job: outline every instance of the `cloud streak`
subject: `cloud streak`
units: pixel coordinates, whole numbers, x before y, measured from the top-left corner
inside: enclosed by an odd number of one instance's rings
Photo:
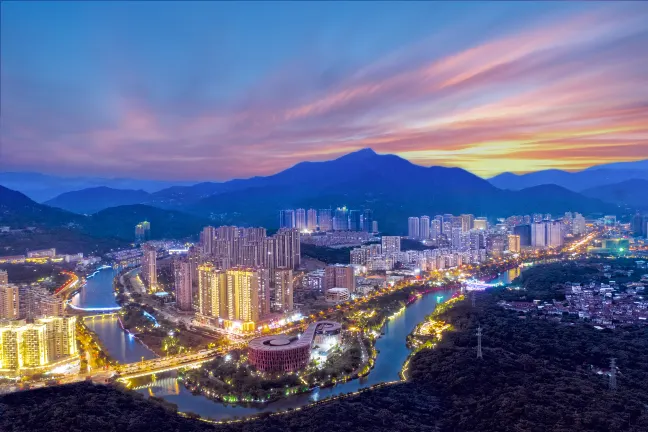
[[[295,58],[226,102],[206,98],[194,108],[182,97],[174,110],[173,98],[162,103],[145,91],[132,93],[130,86],[103,95],[104,106],[76,116],[74,101],[63,101],[56,91],[52,100],[33,89],[44,84],[15,79],[15,73],[9,68],[2,68],[2,83],[17,83],[2,94],[2,169],[37,169],[56,172],[72,171],[120,176],[212,180],[271,174],[303,160],[323,160],[368,146],[382,153],[394,153],[424,165],[459,166],[486,177],[505,171],[525,172],[549,168],[576,170],[602,162],[648,159],[648,59],[644,50],[648,42],[648,6],[639,3],[621,8],[609,6],[597,11],[573,13],[561,18],[530,22],[519,30],[482,40],[478,36],[442,56],[426,42],[416,41],[398,51],[389,52],[369,63],[326,73],[322,60],[313,63]],[[203,77],[198,84],[206,94],[210,83]],[[72,105],[70,110],[57,110],[57,104]],[[201,93],[191,85],[192,96]],[[450,27],[442,35],[453,34]]]

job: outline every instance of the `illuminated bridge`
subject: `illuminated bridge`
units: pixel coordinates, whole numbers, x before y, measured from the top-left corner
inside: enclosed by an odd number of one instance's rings
[[[215,349],[207,349],[200,352],[173,356],[165,358],[157,358],[140,362],[118,365],[113,369],[120,374],[118,380],[123,381],[132,378],[136,378],[175,370],[183,368],[195,367],[212,360],[217,356],[225,354],[233,348],[239,348],[242,346],[236,345],[229,346]]]
[[[502,284],[504,283],[488,283],[481,281],[471,280],[469,280],[464,283],[466,291],[483,291],[489,288],[491,288],[504,285]]]
[[[177,377],[168,377],[161,379],[154,379],[150,382],[146,384],[131,388],[131,390],[136,390],[149,389],[149,396],[157,396],[176,395],[180,393],[179,388],[179,383]]]
[[[83,320],[86,321],[91,320],[91,321],[108,319],[112,319],[116,318],[120,316],[120,312],[115,312],[111,313],[106,313],[102,314],[90,315],[83,316]]]

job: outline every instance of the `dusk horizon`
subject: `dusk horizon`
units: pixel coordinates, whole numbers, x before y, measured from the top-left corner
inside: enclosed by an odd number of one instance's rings
[[[648,60],[640,54],[648,39],[648,5],[640,3],[482,3],[334,4],[288,4],[160,3],[29,3],[3,3],[2,26],[2,120],[0,153],[3,171],[74,172],[85,175],[203,181],[270,175],[305,160],[327,160],[369,146],[379,153],[395,154],[420,165],[457,166],[487,179],[502,172],[526,173],[548,169],[575,171],[594,165],[648,159],[648,141],[646,96]]]

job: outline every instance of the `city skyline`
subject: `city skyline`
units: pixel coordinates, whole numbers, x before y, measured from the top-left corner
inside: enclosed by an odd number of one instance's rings
[[[387,4],[249,5],[200,3],[180,6],[176,4],[11,4],[3,4],[2,25],[2,142],[3,169],[100,175],[181,180],[218,180],[272,174],[303,160],[326,160],[369,146],[379,153],[393,153],[421,165],[459,166],[485,178],[503,171],[526,172],[550,168],[576,170],[601,163],[648,159],[645,96],[647,59],[639,54],[646,41],[647,5],[638,3],[592,4],[448,4],[420,3],[395,6]],[[166,31],[175,26],[192,31]],[[150,32],[138,30],[143,21]]]

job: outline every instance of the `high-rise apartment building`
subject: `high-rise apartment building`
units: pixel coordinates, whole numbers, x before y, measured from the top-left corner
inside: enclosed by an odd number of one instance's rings
[[[537,248],[543,248],[547,246],[546,232],[545,223],[534,223],[530,225],[531,229],[531,246]]]
[[[44,287],[35,284],[33,285],[21,285],[19,288],[19,318],[22,319],[32,320],[40,317],[49,316],[60,316],[64,315],[64,302],[62,298],[52,294]]]
[[[210,262],[202,263],[198,268],[198,312],[205,316],[216,317],[224,319],[234,319],[233,314],[230,318],[230,311],[227,296],[227,279],[225,270],[218,269]]]
[[[359,210],[350,210],[348,213],[349,224],[348,229],[351,231],[361,231],[362,212]]]
[[[148,244],[142,245],[142,252],[143,254],[141,262],[141,277],[147,289],[154,291],[157,289],[157,269],[156,265],[157,251],[155,247]]]
[[[317,211],[316,209],[309,209],[307,212],[307,229],[310,231],[314,231],[316,230],[318,226],[318,222]]]
[[[421,216],[420,218],[419,233],[419,238],[425,240],[429,239],[430,237],[430,217],[428,216]]]
[[[272,276],[270,298],[271,296],[271,310],[278,312],[288,312],[293,310],[293,273],[292,269],[275,269]]]
[[[512,234],[508,236],[508,250],[513,253],[518,253],[521,251],[520,236],[518,235]]]
[[[325,268],[325,272],[324,287],[325,291],[334,288],[347,288],[351,294],[355,289],[355,279],[353,266],[335,264],[337,265],[330,265]]]
[[[0,369],[18,372],[22,369],[38,368],[64,358],[76,355],[77,351],[76,340],[76,317],[49,317],[38,319],[29,324],[23,320],[19,320],[0,322]]]
[[[430,229],[429,238],[430,238],[436,241],[438,237],[441,233],[441,221],[435,217],[435,219],[431,220],[430,223]]]
[[[373,211],[370,209],[365,209],[363,210],[362,221],[362,230],[366,232],[374,232],[373,229],[373,221],[374,223],[373,215]]]
[[[210,255],[214,253],[214,244],[216,237],[216,229],[212,226],[204,227],[200,234],[200,245],[201,243],[203,253]]]
[[[227,298],[229,313],[231,319],[242,322],[257,322],[270,313],[270,290],[268,270],[264,269],[234,268],[227,271]]]
[[[285,210],[280,210],[280,222],[279,224],[280,228],[287,228],[291,229],[296,227],[295,211],[291,209]]]
[[[321,232],[327,232],[332,230],[333,228],[332,209],[320,209],[318,213],[319,219],[318,223]]]
[[[295,212],[295,217],[296,219],[295,224],[295,228],[301,231],[305,230],[307,228],[306,217],[306,210],[304,209],[297,209]]]
[[[467,232],[474,228],[474,221],[475,220],[474,215],[470,214],[463,214],[461,215],[460,215],[462,227],[462,232]]]
[[[409,217],[408,220],[408,238],[413,239],[419,239],[420,237],[419,228],[420,230],[420,222],[418,217]]]
[[[545,221],[547,247],[557,248],[563,245],[564,239],[564,233],[563,224],[559,221]]]
[[[342,207],[335,210],[335,214],[333,218],[333,230],[338,231],[345,231],[349,230],[349,213],[347,207]]]
[[[178,308],[183,311],[191,311],[193,307],[192,271],[190,262],[188,258],[180,258],[174,261],[174,276],[175,286],[176,304]]]
[[[522,225],[518,225],[513,228],[513,234],[519,236],[520,240],[520,247],[527,247],[532,245],[531,224],[524,224]]]
[[[4,282],[6,283],[0,283],[0,319],[14,320],[19,318],[20,309],[19,308],[20,304],[19,287],[16,285],[11,284]]]
[[[274,265],[272,267],[296,269],[300,264],[300,235],[299,231],[290,229],[280,229],[274,237],[275,239]]]
[[[4,270],[0,269],[0,286],[3,285],[5,285],[9,283],[7,270]]]
[[[401,251],[401,240],[400,236],[383,236],[381,241],[382,249],[383,254],[390,254],[397,253]]]
[[[375,219],[372,223],[372,231],[373,233],[377,233],[379,232],[378,227],[378,223]]]

